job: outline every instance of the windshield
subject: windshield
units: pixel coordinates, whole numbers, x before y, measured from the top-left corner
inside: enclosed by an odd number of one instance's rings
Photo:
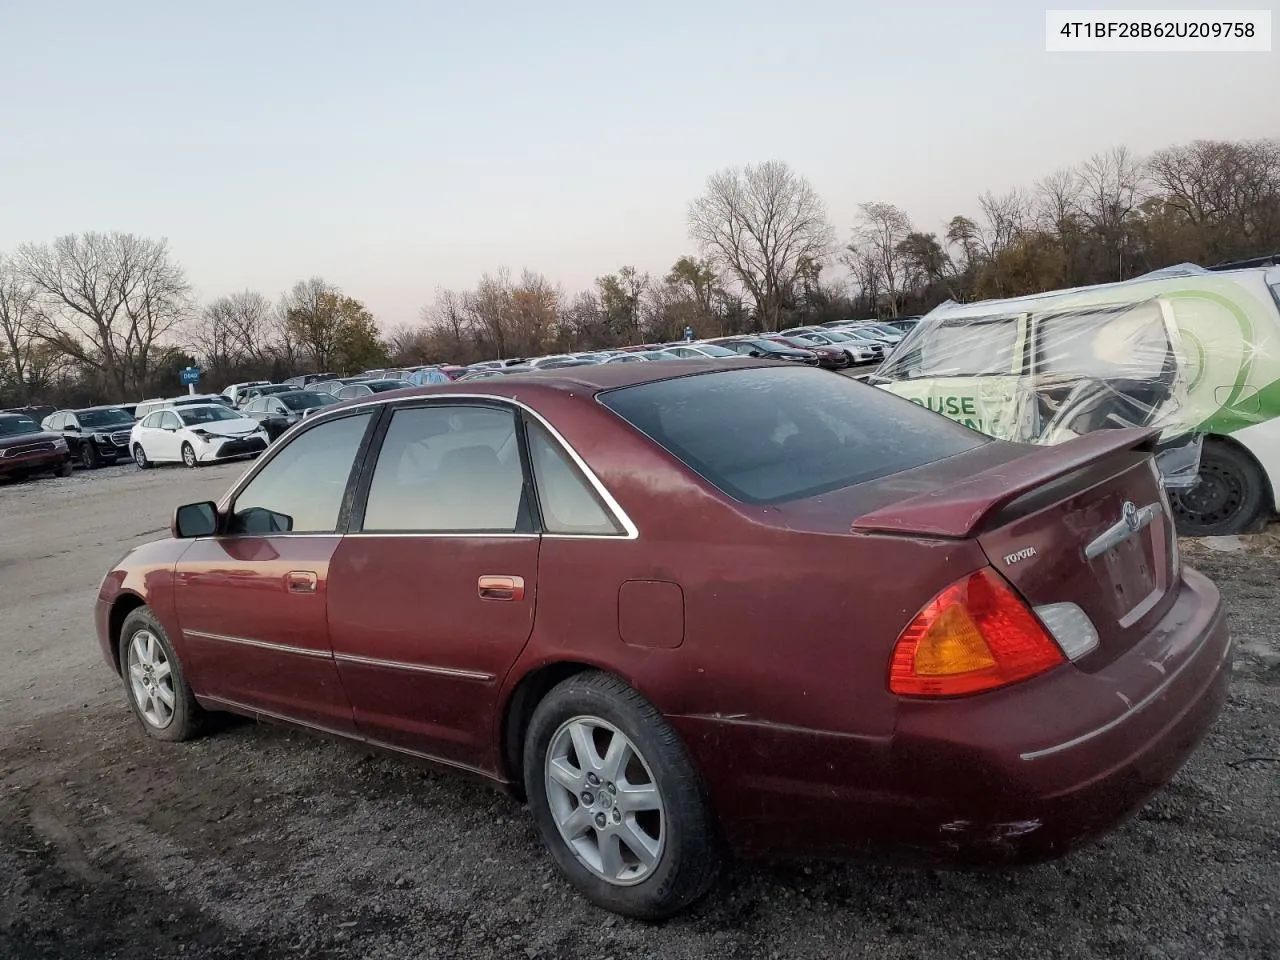
[[[0,436],[16,436],[31,433],[41,432],[40,426],[33,420],[24,416],[0,416]]]
[[[285,406],[294,411],[317,408],[339,402],[332,395],[308,391],[278,396],[278,398]]]
[[[676,378],[616,389],[600,395],[600,401],[728,495],[748,503],[776,503],[813,496],[826,491],[872,480],[943,459],[990,441],[984,436],[899,397],[849,379],[810,369],[757,368]]]
[[[134,420],[125,410],[115,409],[95,410],[78,412],[76,416],[82,428],[97,428],[119,426],[133,426]]]
[[[899,359],[881,372],[887,378],[904,380],[934,377],[992,376],[1013,375],[1019,340],[1020,318],[1007,316],[943,320],[918,327],[895,350],[894,357]]]
[[[199,406],[179,409],[175,411],[186,425],[193,425],[219,421],[232,421],[242,419],[239,415],[225,408],[218,406]]]

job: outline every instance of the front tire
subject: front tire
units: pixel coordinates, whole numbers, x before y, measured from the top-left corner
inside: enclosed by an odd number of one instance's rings
[[[70,477],[73,473],[73,467],[71,459],[69,457],[56,469],[56,475],[59,477]]]
[[[189,468],[194,468],[198,466],[198,460],[193,447],[189,442],[184,442],[181,449],[182,462]]]
[[[1249,454],[1229,443],[1209,438],[1203,443],[1196,486],[1186,490],[1170,490],[1170,499],[1178,532],[1184,536],[1214,536],[1235,535],[1254,531],[1265,521],[1272,505],[1266,477]]]
[[[79,449],[79,457],[81,465],[84,469],[89,470],[97,469],[102,465],[102,461],[97,451],[92,439],[81,442]]]
[[[133,460],[140,470],[150,469],[151,464],[141,444],[135,444],[133,448]]]
[[[163,628],[147,607],[139,607],[126,617],[119,637],[119,652],[122,677],[131,708],[148,736],[162,741],[175,742],[193,739],[202,731],[206,717],[185,680],[181,666]]]
[[[587,899],[610,911],[638,919],[655,920],[669,916],[706,894],[719,872],[720,852],[713,821],[694,768],[677,735],[655,707],[615,676],[591,671],[574,676],[553,688],[535,709],[526,734],[523,767],[525,789],[538,830],[558,867]]]

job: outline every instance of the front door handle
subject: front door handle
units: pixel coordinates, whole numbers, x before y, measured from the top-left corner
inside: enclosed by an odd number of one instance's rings
[[[480,598],[485,600],[516,601],[523,600],[525,593],[524,578],[517,576],[493,575],[485,575],[478,578],[478,593]]]
[[[316,592],[318,579],[316,573],[309,571],[291,571],[284,576],[287,591],[291,593],[304,594],[312,594]]]

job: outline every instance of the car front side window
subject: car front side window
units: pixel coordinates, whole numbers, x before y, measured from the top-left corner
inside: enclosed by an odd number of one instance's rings
[[[279,532],[310,533],[332,533],[337,531],[343,502],[362,442],[373,415],[367,411],[320,424],[296,436],[268,461],[239,494],[234,502],[229,532],[244,534],[267,534]]]

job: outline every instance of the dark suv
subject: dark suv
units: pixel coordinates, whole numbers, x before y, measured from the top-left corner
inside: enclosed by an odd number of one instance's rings
[[[127,411],[115,406],[100,406],[88,408],[58,411],[44,420],[43,427],[48,432],[61,435],[66,441],[72,457],[83,468],[92,469],[124,459],[130,459],[129,440],[135,421]]]
[[[42,431],[41,426],[32,418],[24,414],[0,413],[0,477],[11,477],[20,478],[43,472],[54,472],[64,477],[71,473],[71,463],[67,443],[61,437]]]

